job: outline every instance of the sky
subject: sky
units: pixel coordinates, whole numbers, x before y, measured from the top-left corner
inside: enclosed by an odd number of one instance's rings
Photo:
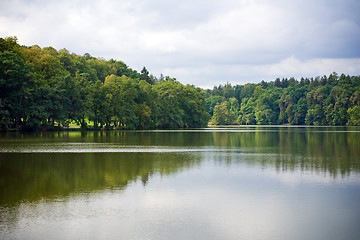
[[[17,36],[19,44],[28,46],[37,45],[41,47],[51,46],[58,50],[65,48],[71,52],[81,55],[89,52],[92,56],[122,61],[131,68],[140,72],[144,65],[152,75],[157,77],[161,75],[175,77],[182,84],[192,84],[198,87],[208,88],[229,83],[233,85],[266,81],[273,81],[277,78],[290,77],[300,78],[328,75],[334,72],[360,76],[360,0],[196,0],[28,0],[0,0],[0,37]]]

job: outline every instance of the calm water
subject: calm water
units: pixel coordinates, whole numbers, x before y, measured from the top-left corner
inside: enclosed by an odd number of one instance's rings
[[[191,130],[115,132],[70,132],[25,134],[13,133],[0,135],[0,239],[211,239],[225,240],[230,239],[276,239],[359,240],[360,234],[360,128],[326,127],[240,127]]]

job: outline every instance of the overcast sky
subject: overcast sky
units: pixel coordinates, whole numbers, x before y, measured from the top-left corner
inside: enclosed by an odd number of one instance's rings
[[[234,85],[251,82],[272,81],[279,77],[311,77],[327,75],[334,71],[351,75],[360,75],[360,0],[192,0],[19,0],[0,0],[0,37],[17,36],[20,44],[28,46],[37,45],[44,47],[51,46],[59,50],[63,48],[80,55],[88,52],[93,56],[124,61],[129,67],[139,71],[145,66],[155,76],[162,74],[177,78],[182,84],[193,84],[199,87],[208,88],[229,82]]]

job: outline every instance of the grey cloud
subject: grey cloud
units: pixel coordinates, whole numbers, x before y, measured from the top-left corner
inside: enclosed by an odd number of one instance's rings
[[[195,0],[153,0],[144,0],[142,9],[143,13],[152,13],[155,19],[151,19],[150,22],[153,20],[155,25],[154,27],[158,29],[173,29],[192,28],[200,23],[206,22],[207,21],[220,12],[228,10],[237,1],[231,0],[226,0],[222,1],[214,0],[203,1]]]

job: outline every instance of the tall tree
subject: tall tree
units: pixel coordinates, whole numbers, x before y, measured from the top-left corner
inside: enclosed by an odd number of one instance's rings
[[[226,125],[230,123],[229,118],[229,112],[226,103],[227,103],[226,101],[216,105],[214,108],[214,113],[212,118],[209,123],[211,125]]]
[[[144,66],[142,70],[141,69],[140,80],[144,80],[150,84],[154,85],[153,84],[155,83],[154,78],[150,78],[149,73],[145,66]]]
[[[25,102],[28,95],[27,89],[31,84],[31,75],[29,67],[25,61],[24,56],[17,42],[17,39],[9,37],[5,39],[0,38],[0,114],[1,114],[0,121],[0,130],[5,130],[12,127],[18,128],[20,124],[22,113],[23,115]]]

